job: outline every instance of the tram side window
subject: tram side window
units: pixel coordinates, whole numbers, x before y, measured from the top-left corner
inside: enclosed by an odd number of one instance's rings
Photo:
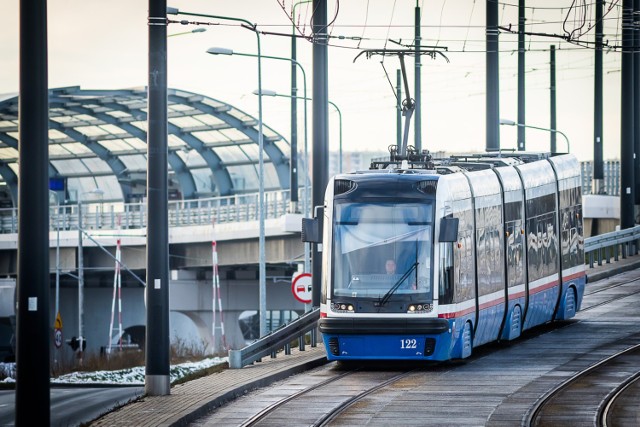
[[[517,221],[509,224],[507,229],[509,234],[507,241],[507,247],[504,249],[507,251],[508,273],[508,286],[514,286],[522,282],[523,278],[522,275],[523,253],[521,227],[519,221]]]
[[[460,236],[461,246],[458,250],[460,251],[460,259],[461,271],[459,283],[454,283],[454,302],[462,302],[475,297],[474,270],[474,259],[475,253],[471,231],[467,231],[462,235]]]
[[[538,266],[538,247],[537,228],[534,219],[528,219],[528,230],[529,230],[527,238],[527,261],[530,281],[538,279],[539,277],[537,266]]]
[[[441,303],[446,304],[451,302],[453,294],[454,274],[454,266],[453,243],[450,242],[440,243],[441,247],[441,252],[439,289],[439,298]]]
[[[522,221],[516,221],[514,224],[514,241],[515,265],[516,269],[515,280],[514,285],[519,284],[524,282],[524,236],[522,232],[523,226]]]
[[[537,262],[538,278],[543,277],[547,274],[546,267],[548,254],[546,249],[547,245],[546,224],[543,217],[538,218],[537,227],[538,257]]]
[[[544,261],[544,269],[545,275],[549,275],[557,273],[558,269],[557,257],[558,247],[557,249],[558,242],[555,230],[555,219],[553,215],[549,214],[544,216],[544,222],[543,220],[544,228],[543,233],[544,237],[543,241]]]
[[[476,235],[476,245],[477,249],[476,256],[477,270],[477,274],[478,286],[480,295],[485,294],[484,290],[486,287],[487,278],[488,274],[488,268],[487,264],[488,250],[487,241],[485,238],[485,232],[484,228],[478,228]]]
[[[512,286],[515,282],[515,269],[516,261],[515,240],[514,227],[511,223],[505,225],[507,236],[506,254],[507,264],[507,270],[508,274],[507,279],[508,286]]]
[[[493,251],[492,256],[492,277],[491,275],[492,283],[492,290],[496,291],[504,288],[504,277],[502,272],[501,263],[500,261],[503,259],[503,248],[500,230],[495,226],[492,232]]]
[[[566,218],[566,226],[563,226],[563,268],[567,268],[579,265],[584,262],[584,258],[582,250],[582,240],[580,214],[580,206],[575,206],[568,209],[567,210],[564,215]]]
[[[575,207],[575,212],[574,216],[576,219],[576,228],[578,236],[577,239],[577,255],[580,263],[584,263],[584,234],[583,227],[582,208],[580,204]]]
[[[561,250],[563,265],[566,267],[572,265],[571,260],[570,250],[571,238],[571,230],[572,228],[570,223],[571,211],[567,209],[562,212],[561,217]]]

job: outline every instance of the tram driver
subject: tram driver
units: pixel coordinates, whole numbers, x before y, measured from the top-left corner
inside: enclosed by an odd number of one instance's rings
[[[395,260],[391,259],[387,259],[385,265],[385,270],[387,275],[392,275],[396,274],[396,264]]]

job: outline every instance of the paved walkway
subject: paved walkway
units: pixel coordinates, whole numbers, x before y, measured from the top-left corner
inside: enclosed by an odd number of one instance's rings
[[[280,355],[275,359],[268,358],[241,369],[230,369],[172,387],[168,396],[144,396],[137,400],[107,414],[94,421],[89,425],[98,427],[107,426],[183,426],[203,416],[211,410],[247,392],[320,365],[327,362],[323,345],[315,347],[307,346],[304,352],[294,348],[290,355]],[[640,255],[628,258],[587,269],[588,280],[592,282],[632,269],[640,267]]]
[[[277,358],[267,358],[241,369],[229,369],[172,387],[168,396],[145,396],[134,402],[126,405],[95,420],[90,426],[182,426],[201,417],[211,410],[254,389],[260,388],[287,377],[313,368],[327,362],[324,347],[320,345],[313,347],[307,345],[304,352],[292,347],[291,355],[279,354]]]

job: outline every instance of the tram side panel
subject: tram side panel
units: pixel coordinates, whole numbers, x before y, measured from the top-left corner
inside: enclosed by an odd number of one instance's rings
[[[528,300],[524,315],[524,330],[552,320],[560,292],[560,286],[558,272],[558,257],[559,253],[557,231],[557,215],[556,211],[557,189],[555,174],[549,162],[532,162],[516,167],[520,173],[525,191],[525,233],[527,237],[527,286]]]
[[[473,189],[475,222],[476,230],[476,257],[477,297],[476,306],[478,319],[472,343],[476,346],[496,340],[498,337],[505,310],[505,287],[503,269],[504,250],[503,241],[502,199],[500,184],[497,177],[493,171],[487,169],[467,174]]]
[[[580,170],[579,163],[574,156],[564,156],[551,157],[550,161],[556,171],[559,193],[559,198],[560,257],[562,280],[562,295],[555,318],[559,320],[571,318],[580,308],[586,281],[584,257],[584,246]]]
[[[458,220],[458,233],[456,242],[451,243],[447,242],[437,243],[439,247],[440,257],[448,251],[453,251],[453,265],[452,274],[447,274],[447,270],[441,267],[441,262],[437,270],[438,284],[438,317],[448,319],[450,332],[439,337],[436,360],[443,360],[468,357],[472,351],[472,331],[475,326],[476,318],[476,280],[475,271],[476,255],[475,251],[473,207],[469,185],[465,176],[461,174],[453,174],[440,177],[438,184],[436,212],[440,212],[439,216],[450,215]],[[439,231],[437,227],[436,237]]]
[[[526,262],[524,214],[524,197],[522,183],[518,174],[514,168],[510,167],[494,168],[502,183],[504,195],[504,238],[505,246],[504,263],[506,275],[506,297],[507,301],[505,317],[499,338],[505,340],[512,340],[518,338],[522,332],[524,308],[527,302],[525,289],[526,274],[525,269]]]

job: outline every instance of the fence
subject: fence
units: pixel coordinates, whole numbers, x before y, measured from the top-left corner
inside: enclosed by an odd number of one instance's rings
[[[620,162],[616,160],[617,161],[607,161],[603,162],[603,189],[606,195],[619,196],[620,194]],[[581,162],[581,176],[582,194],[593,194],[593,162]]]
[[[50,206],[50,231],[78,229],[78,216],[81,211],[83,228],[87,230],[106,229],[138,229],[147,227],[146,203],[114,203],[89,202],[81,204]],[[216,224],[223,223],[259,220],[259,193],[253,193],[202,199],[168,201],[168,219],[170,227],[209,225],[215,220]],[[289,189],[264,193],[265,219],[278,218],[289,211]],[[7,234],[17,233],[18,219],[18,208],[0,208],[0,233]],[[299,201],[305,196],[304,188],[300,188]]]
[[[588,263],[590,268],[593,268],[596,261],[599,266],[604,261],[610,263],[612,258],[617,262],[620,256],[625,257],[638,254],[640,241],[640,225],[635,227],[606,233],[586,238],[584,248],[586,262]]]
[[[81,204],[52,206],[50,216],[50,228],[53,232],[58,229],[63,230],[77,229],[78,221],[78,212],[82,212],[82,223],[84,229],[138,229],[147,227],[146,204],[142,202],[134,203],[113,203],[87,202]],[[259,193],[252,193],[201,199],[170,201],[168,205],[168,219],[170,227],[201,225],[208,225],[214,221],[218,223],[252,221],[258,219]],[[287,212],[289,205],[289,189],[265,192],[265,219],[277,218]],[[605,161],[604,166],[604,190],[606,194],[616,196],[620,194],[620,161]],[[18,215],[17,207],[0,209],[0,233],[7,234],[17,233]],[[593,162],[581,162],[582,194],[592,194]],[[299,203],[303,206],[303,198],[307,197],[307,206],[310,206],[310,192],[301,187],[299,191]]]

